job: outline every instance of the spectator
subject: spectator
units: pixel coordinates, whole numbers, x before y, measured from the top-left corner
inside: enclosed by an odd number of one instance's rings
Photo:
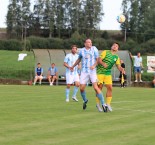
[[[154,89],[155,87],[155,72],[154,74],[153,85]]]
[[[140,82],[142,82],[141,75],[141,68],[143,68],[142,62],[142,58],[140,52],[139,53],[138,51],[137,56],[132,56],[131,52],[130,55],[131,56],[129,57],[134,58],[134,66],[135,78],[135,82],[138,82],[138,78]]]
[[[41,64],[39,63],[38,62],[37,67],[35,71],[35,77],[33,85],[35,85],[37,81],[38,79],[39,81],[40,86],[41,84],[41,82],[43,78],[43,68],[41,68]]]
[[[119,79],[120,79],[121,88],[124,88],[125,86],[126,75],[125,72],[125,65],[123,61],[124,60],[120,60],[122,69],[124,70],[122,71],[120,71]]]
[[[53,86],[54,81],[58,78],[58,71],[55,65],[55,63],[52,63],[50,68],[48,70],[48,80],[50,84],[50,86]]]

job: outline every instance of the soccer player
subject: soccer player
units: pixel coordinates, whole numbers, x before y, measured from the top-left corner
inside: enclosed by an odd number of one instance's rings
[[[114,42],[111,48],[111,50],[104,50],[101,54],[98,60],[97,73],[98,81],[98,85],[101,91],[103,87],[103,83],[104,83],[107,90],[106,95],[106,105],[109,111],[112,111],[111,105],[109,104],[111,104],[112,96],[112,79],[111,70],[114,64],[116,64],[117,67],[119,71],[123,71],[123,70],[120,65],[120,60],[117,54],[116,55],[117,50],[118,52],[119,44],[115,42],[115,44]],[[96,97],[96,102],[98,106],[100,102],[99,101],[98,97]]]
[[[66,68],[66,85],[67,83],[66,92],[66,102],[69,102],[69,100],[70,86],[74,83],[75,83],[74,90],[72,98],[74,101],[78,102],[78,100],[76,96],[76,95],[78,91],[79,86],[79,84],[80,86],[79,81],[78,66],[75,67],[74,70],[71,70],[72,65],[75,63],[78,58],[77,50],[77,46],[76,45],[72,45],[71,48],[71,53],[67,54],[64,60],[64,65]]]
[[[72,69],[78,64],[81,62],[81,67],[80,84],[80,91],[82,98],[84,102],[83,105],[83,109],[85,110],[87,106],[88,100],[86,96],[85,88],[87,83],[89,80],[90,79],[92,83],[93,87],[96,92],[97,96],[100,100],[102,104],[103,112],[104,111],[105,113],[106,109],[104,105],[104,100],[103,95],[101,91],[98,87],[97,82],[96,68],[98,57],[98,51],[96,47],[94,46],[92,46],[92,42],[91,39],[86,39],[84,45],[86,46],[80,50],[78,59],[77,60],[72,67]],[[100,107],[100,110],[98,111],[102,111]]]
[[[38,62],[37,67],[35,71],[35,77],[33,85],[35,85],[37,81],[38,79],[39,81],[40,86],[41,84],[41,82],[43,78],[43,68],[41,68],[41,64],[39,63]]]
[[[48,80],[50,84],[50,86],[53,86],[54,81],[58,78],[58,70],[56,66],[55,67],[55,63],[52,63],[50,68],[49,66],[48,73]],[[51,80],[52,80],[52,81],[51,82]]]

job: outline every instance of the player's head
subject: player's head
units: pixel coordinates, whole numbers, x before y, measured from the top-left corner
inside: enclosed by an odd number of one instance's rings
[[[87,47],[88,49],[92,47],[92,43],[91,39],[87,38],[89,39],[86,39],[84,44],[86,49]]]
[[[140,55],[140,51],[139,53],[138,51],[137,56],[140,57],[141,53]]]
[[[111,48],[111,50],[115,51],[116,53],[118,51],[119,47],[119,43],[115,42],[114,42]]]
[[[41,64],[39,63],[36,64],[38,65],[36,66],[41,67]]]
[[[55,63],[52,63],[51,66],[53,69],[55,67]]]
[[[73,54],[77,53],[77,46],[76,45],[72,45],[71,47],[71,51]]]

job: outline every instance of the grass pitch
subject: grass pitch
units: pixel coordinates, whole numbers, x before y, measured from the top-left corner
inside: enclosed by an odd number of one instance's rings
[[[73,102],[71,99],[69,103],[65,103],[65,86],[28,86],[0,85],[0,145],[105,145],[151,145],[155,144],[155,95],[155,89],[151,88],[114,88],[113,93],[113,98],[112,102],[113,112],[104,113],[102,112],[98,112],[95,106],[95,94],[91,86],[86,88],[87,94],[89,100],[87,108],[84,112],[82,109],[82,100],[78,91],[78,96],[79,102]],[[103,92],[105,92],[104,88]]]

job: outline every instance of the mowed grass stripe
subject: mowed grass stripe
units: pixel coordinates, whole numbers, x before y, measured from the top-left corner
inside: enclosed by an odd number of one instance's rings
[[[95,94],[92,87],[87,87],[87,93],[89,101],[87,110],[83,111],[82,108],[82,100],[78,91],[78,97],[79,101],[78,103],[71,101],[68,103],[65,102],[65,86],[52,86],[54,87],[46,86],[0,86],[0,144],[9,145],[80,145],[92,145],[97,144],[101,145],[106,144],[111,145],[115,144],[122,145],[146,145],[155,143],[154,134],[154,122],[155,118],[154,114],[148,112],[155,111],[154,100],[154,89],[124,88],[126,89],[114,88],[113,94],[114,94],[112,106],[114,111],[110,113],[100,113],[96,110],[95,103]],[[122,103],[114,103],[119,101]],[[143,110],[147,110],[147,112],[143,112]],[[142,110],[141,112],[135,110]],[[129,103],[122,102],[124,101]],[[71,90],[72,93],[73,88]],[[104,88],[103,92],[105,92]]]

